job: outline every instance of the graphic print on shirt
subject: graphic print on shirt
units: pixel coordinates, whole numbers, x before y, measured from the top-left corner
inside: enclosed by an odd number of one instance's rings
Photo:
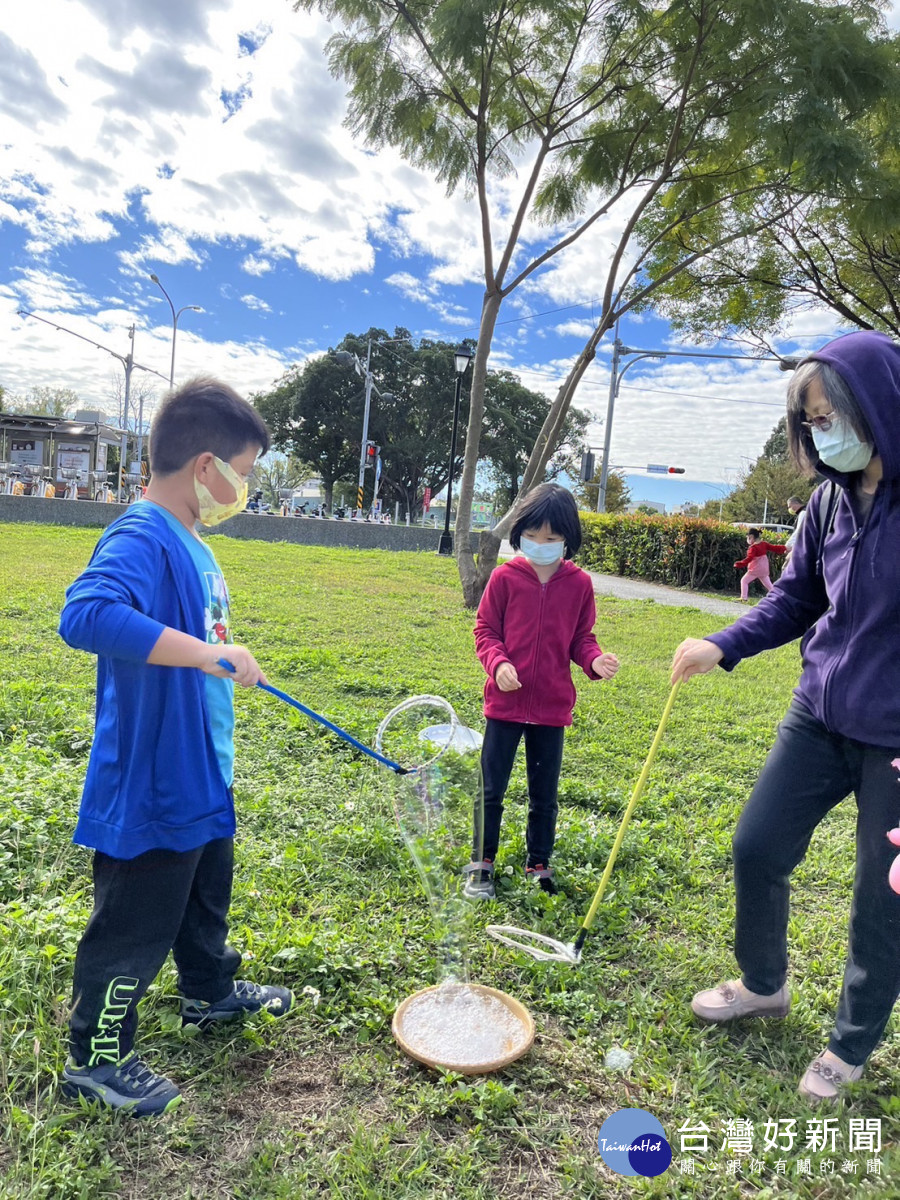
[[[233,643],[230,618],[230,603],[224,576],[218,572],[202,572],[202,578],[205,586],[204,607],[204,618],[207,644]]]

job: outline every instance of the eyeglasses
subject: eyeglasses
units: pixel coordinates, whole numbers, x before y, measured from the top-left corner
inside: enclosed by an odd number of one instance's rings
[[[799,423],[806,429],[811,430],[814,428],[822,432],[826,432],[830,430],[835,420],[838,419],[838,414],[833,410],[827,414],[810,418]]]

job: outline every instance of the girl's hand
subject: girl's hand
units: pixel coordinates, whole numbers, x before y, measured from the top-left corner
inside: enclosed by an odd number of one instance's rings
[[[603,653],[592,661],[591,667],[594,674],[601,679],[608,680],[612,678],[617,673],[620,664],[616,656],[611,653]]]
[[[720,663],[724,652],[714,643],[704,639],[687,638],[676,650],[672,665],[671,684],[688,679],[694,675],[707,673]]]
[[[521,684],[514,666],[508,662],[503,662],[497,669],[495,676],[495,681],[500,690],[506,692],[517,690],[521,688]]]

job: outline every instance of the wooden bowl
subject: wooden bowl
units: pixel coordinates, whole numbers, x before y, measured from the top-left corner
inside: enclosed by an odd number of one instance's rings
[[[534,1021],[529,1012],[520,1002],[502,991],[479,984],[445,984],[418,990],[402,1001],[395,1012],[392,1023],[392,1033],[400,1048],[411,1058],[431,1068],[439,1068],[467,1075],[482,1075],[502,1069],[526,1054],[533,1044],[535,1033]],[[469,1056],[461,1056],[455,1060],[452,1051],[434,1057],[411,1041],[403,1026],[410,1007],[422,997],[439,993],[450,995],[454,992],[468,991],[499,1001],[517,1020],[520,1027],[520,1036],[514,1037],[508,1048],[500,1056],[474,1063]]]

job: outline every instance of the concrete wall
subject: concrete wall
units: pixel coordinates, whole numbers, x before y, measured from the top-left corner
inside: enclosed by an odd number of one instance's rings
[[[441,530],[417,526],[368,524],[364,522],[279,517],[244,513],[232,518],[214,531],[231,537],[321,546],[387,550],[436,552]],[[124,511],[126,506],[88,501],[69,501],[31,497],[0,496],[0,522],[32,522],[84,527],[105,527]]]

